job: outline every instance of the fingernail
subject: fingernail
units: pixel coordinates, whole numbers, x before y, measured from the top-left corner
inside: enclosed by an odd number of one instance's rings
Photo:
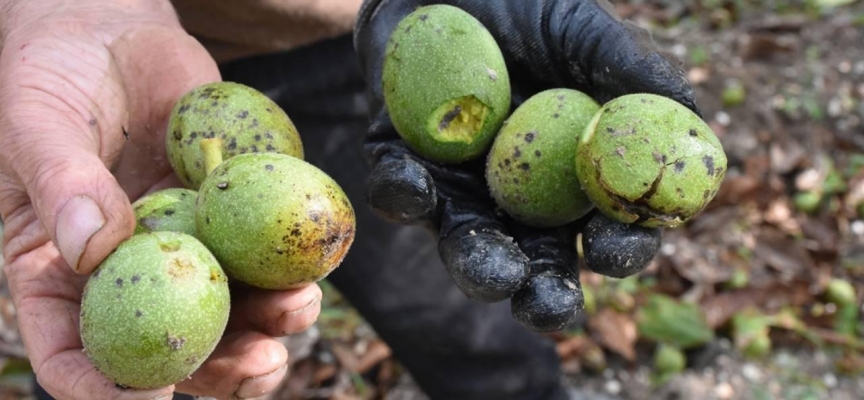
[[[174,396],[172,395],[164,395],[153,398],[152,400],[169,400],[173,399]]]
[[[262,396],[277,387],[284,377],[284,373],[287,369],[287,363],[276,370],[266,374],[255,377],[251,377],[244,380],[234,394],[235,398],[240,399],[248,399]]]
[[[55,235],[58,247],[62,255],[73,270],[78,270],[78,264],[90,238],[103,227],[106,221],[98,205],[90,198],[86,196],[77,196],[70,199],[61,209],[57,218]]]
[[[321,295],[318,294],[321,292],[316,292],[315,296],[305,305],[302,308],[294,310],[288,312],[289,315],[293,315],[304,312],[305,311],[312,307],[317,306],[317,305],[322,299],[321,300]]]

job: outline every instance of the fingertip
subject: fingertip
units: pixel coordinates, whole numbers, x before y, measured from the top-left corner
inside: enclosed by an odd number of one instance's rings
[[[238,390],[249,384],[257,397],[275,389],[285,374],[278,371],[288,365],[288,354],[285,346],[271,337],[255,331],[242,331],[226,335],[204,364],[188,379],[176,384],[178,391],[192,395],[225,398],[238,397]],[[247,383],[259,377],[266,377],[257,382]]]
[[[617,278],[622,278],[636,274],[645,269],[655,257],[659,251],[662,239],[662,229],[644,227],[634,224],[626,224],[611,219],[598,212],[587,224],[582,235],[582,245],[585,262],[589,269],[596,273],[606,276]]]
[[[468,224],[457,229],[439,244],[439,251],[446,268],[458,287],[470,298],[485,302],[497,302],[507,299],[515,293],[528,277],[528,260],[513,240],[498,230],[478,227],[474,229]]]
[[[367,201],[376,214],[389,221],[400,224],[411,223],[431,214],[437,206],[437,195],[434,180],[428,170],[415,161],[406,159],[396,159],[379,162],[374,168],[367,181]]]
[[[103,201],[101,205],[93,198],[86,194],[79,194],[71,197],[63,204],[57,216],[55,228],[55,239],[62,256],[73,271],[82,274],[87,274],[93,271],[103,259],[109,255],[121,241],[130,236],[134,230],[134,219],[131,205],[125,195],[119,200]]]
[[[520,290],[514,294],[511,300],[511,311],[514,318],[523,325],[533,331],[540,332],[560,331],[574,322],[584,305],[584,296],[580,284],[577,280],[570,277],[551,274],[533,275]]]

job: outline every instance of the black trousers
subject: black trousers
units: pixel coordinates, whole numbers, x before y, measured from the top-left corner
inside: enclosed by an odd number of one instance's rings
[[[567,398],[560,382],[559,361],[551,341],[529,331],[513,320],[508,302],[484,304],[470,300],[455,286],[440,261],[435,237],[425,229],[391,224],[374,215],[365,202],[365,182],[369,169],[362,155],[362,140],[368,125],[367,102],[351,39],[345,36],[286,53],[249,58],[220,66],[224,80],[245,83],[272,97],[288,114],[302,136],[306,160],[325,171],[340,184],[354,205],[357,219],[356,239],[344,262],[328,278],[391,347],[396,358],[407,368],[424,392],[433,400],[558,400]]]

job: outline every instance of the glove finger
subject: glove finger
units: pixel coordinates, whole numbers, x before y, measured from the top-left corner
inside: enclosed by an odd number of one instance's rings
[[[515,319],[531,330],[541,332],[559,331],[574,323],[584,305],[584,298],[577,272],[578,258],[574,241],[577,224],[552,229],[538,229],[523,227],[513,229],[522,250],[530,259],[529,263],[531,274],[525,285],[514,294],[511,300],[511,311]]]
[[[603,275],[616,278],[623,278],[640,272],[647,267],[659,251],[662,237],[662,228],[648,228],[633,224],[626,224],[611,219],[599,212],[595,212],[583,230],[581,241],[585,263],[593,272]]]
[[[485,302],[498,302],[511,297],[522,285],[528,276],[527,258],[521,251],[516,243],[506,232],[503,225],[491,212],[491,207],[484,208],[483,204],[468,202],[463,199],[457,202],[448,202],[441,213],[442,217],[439,238],[439,252],[446,269],[457,285],[468,297]]]
[[[437,204],[437,198],[435,182],[428,170],[415,161],[407,158],[388,158],[381,159],[372,171],[367,182],[367,201],[376,214],[389,221],[401,224],[411,223],[423,219],[429,219]]]

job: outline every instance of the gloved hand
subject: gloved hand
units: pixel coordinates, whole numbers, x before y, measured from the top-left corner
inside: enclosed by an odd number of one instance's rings
[[[440,165],[419,157],[400,139],[390,120],[383,100],[381,78],[387,40],[398,22],[419,6],[440,3],[460,7],[482,22],[496,40],[503,53],[511,79],[513,108],[541,90],[567,87],[585,92],[601,104],[623,94],[644,92],[662,95],[676,100],[698,113],[692,90],[682,71],[657,52],[645,31],[619,19],[606,0],[456,0],[438,1],[410,0],[396,1],[368,0],[363,4],[355,30],[355,44],[369,90],[372,121],[364,149],[373,167],[368,184],[368,203],[380,216],[400,224],[422,224],[438,232],[440,256],[453,279],[465,294],[480,301],[495,302],[511,298],[513,316],[531,329],[540,331],[559,330],[572,321],[583,302],[579,281],[574,237],[581,231],[586,264],[595,272],[620,278],[643,270],[658,252],[662,231],[614,222],[595,211],[568,226],[552,229],[535,229],[516,222],[496,209],[484,179],[484,158],[456,165]]]
[[[177,99],[194,86],[221,79],[215,63],[204,48],[182,30],[168,0],[75,0],[0,0],[0,197],[0,210],[4,223],[4,273],[11,292],[24,345],[40,384],[57,399],[113,400],[118,399],[152,399],[176,391],[220,398],[254,398],[276,388],[286,373],[287,353],[283,344],[273,338],[307,328],[319,316],[321,292],[315,284],[293,291],[269,291],[232,287],[232,313],[226,333],[214,353],[191,378],[173,387],[150,390],[121,390],[96,370],[82,350],[78,324],[81,295],[88,274],[123,240],[131,235],[136,222],[130,202],[151,189],[179,185],[165,156],[164,133],[170,111]]]

